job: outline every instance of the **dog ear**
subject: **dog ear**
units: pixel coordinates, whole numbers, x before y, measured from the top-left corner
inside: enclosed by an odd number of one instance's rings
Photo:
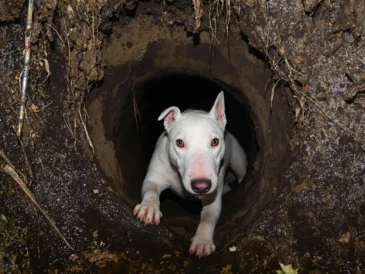
[[[215,102],[214,105],[210,111],[210,113],[219,123],[224,129],[227,123],[225,111],[224,94],[222,90],[217,97]]]
[[[170,107],[163,111],[158,118],[158,121],[164,119],[164,125],[166,130],[168,131],[176,120],[181,116],[181,112],[179,108],[172,106],[174,107]]]

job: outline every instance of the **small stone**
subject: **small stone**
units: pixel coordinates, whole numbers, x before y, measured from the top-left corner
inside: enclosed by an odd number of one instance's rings
[[[237,247],[235,246],[231,246],[233,247],[229,247],[229,251],[231,252],[235,252],[237,249]]]
[[[346,233],[341,235],[340,239],[338,241],[343,244],[348,244],[350,240],[350,232],[348,232]]]

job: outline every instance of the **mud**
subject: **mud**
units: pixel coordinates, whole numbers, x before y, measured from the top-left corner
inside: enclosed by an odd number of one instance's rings
[[[225,11],[217,20],[219,32],[211,32],[208,3],[203,2],[200,35],[194,34],[195,26],[192,5],[187,1],[150,2],[90,1],[90,5],[80,2],[37,1],[33,37],[32,81],[29,92],[27,117],[22,140],[31,169],[27,169],[25,158],[13,127],[17,124],[18,80],[21,71],[24,23],[19,17],[24,1],[10,1],[0,6],[0,21],[17,21],[0,27],[0,119],[1,147],[20,173],[24,174],[32,192],[51,216],[79,255],[75,256],[55,234],[44,219],[7,175],[0,173],[1,186],[0,213],[16,223],[19,239],[10,246],[0,245],[0,267],[17,272],[48,272],[174,273],[265,273],[280,269],[278,263],[291,264],[302,273],[361,273],[365,272],[364,203],[365,148],[363,79],[364,61],[364,3],[360,1],[232,1],[230,32],[228,40],[224,35]],[[173,86],[158,83],[176,82],[175,75],[182,75],[187,83],[195,86],[208,85],[226,90],[232,97],[233,125],[241,126],[237,117],[242,115],[243,131],[250,132],[239,140],[250,150],[250,174],[244,184],[224,199],[225,207],[215,236],[218,252],[210,257],[200,260],[187,255],[189,240],[194,232],[198,216],[179,204],[179,200],[166,196],[162,206],[167,216],[160,227],[145,227],[134,219],[130,211],[139,198],[138,190],[147,164],[154,140],[148,136],[159,129],[152,122],[153,115],[159,111],[150,86],[160,90],[155,92],[166,105],[179,98],[168,98],[167,90]],[[81,122],[73,129],[75,109],[80,111],[88,126],[95,148],[95,158],[91,156]],[[202,105],[208,106],[210,93],[201,92]],[[48,60],[52,74],[47,81],[44,60]],[[141,118],[137,127],[134,103],[140,108]],[[284,75],[285,76],[273,91],[272,86]],[[220,42],[219,46],[211,39],[213,34]],[[270,75],[272,80],[265,91],[266,82]],[[200,93],[198,88],[185,94]]]

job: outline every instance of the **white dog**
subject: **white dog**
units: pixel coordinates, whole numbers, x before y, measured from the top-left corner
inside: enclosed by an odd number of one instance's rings
[[[224,98],[223,91],[218,96],[213,107],[209,113],[196,110],[189,110],[181,113],[179,108],[173,106],[163,111],[158,120],[164,119],[165,132],[161,135],[156,145],[142,188],[142,202],[136,206],[133,213],[146,224],[159,224],[161,216],[159,195],[162,191],[169,188],[182,196],[189,193],[201,199],[203,205],[200,223],[190,246],[190,254],[195,254],[200,257],[209,255],[216,250],[213,241],[213,235],[216,223],[220,215],[223,194],[231,188],[224,184],[225,172],[229,165],[240,182],[246,174],[247,162],[245,152],[234,137],[229,132],[225,132],[226,120]]]

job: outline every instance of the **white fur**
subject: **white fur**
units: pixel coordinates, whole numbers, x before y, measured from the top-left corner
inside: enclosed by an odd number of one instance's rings
[[[190,253],[200,257],[209,255],[216,250],[213,241],[213,235],[216,223],[220,215],[222,195],[229,190],[229,186],[224,184],[225,171],[229,165],[240,183],[246,173],[247,163],[246,154],[233,135],[225,130],[226,121],[223,91],[218,96],[213,107],[209,113],[203,111],[189,110],[182,113],[177,107],[171,107],[162,112],[158,120],[164,119],[165,131],[158,140],[142,188],[142,202],[135,207],[134,215],[146,224],[152,223],[159,224],[161,216],[159,196],[161,192],[168,188],[183,196],[187,192],[197,196],[202,201],[203,207],[201,214],[201,220],[190,247]],[[191,187],[191,180],[204,179],[212,181],[210,190],[203,194],[198,196]],[[185,143],[183,148],[176,146],[176,139],[180,139]],[[211,142],[216,137],[219,141],[219,146],[212,146]]]

